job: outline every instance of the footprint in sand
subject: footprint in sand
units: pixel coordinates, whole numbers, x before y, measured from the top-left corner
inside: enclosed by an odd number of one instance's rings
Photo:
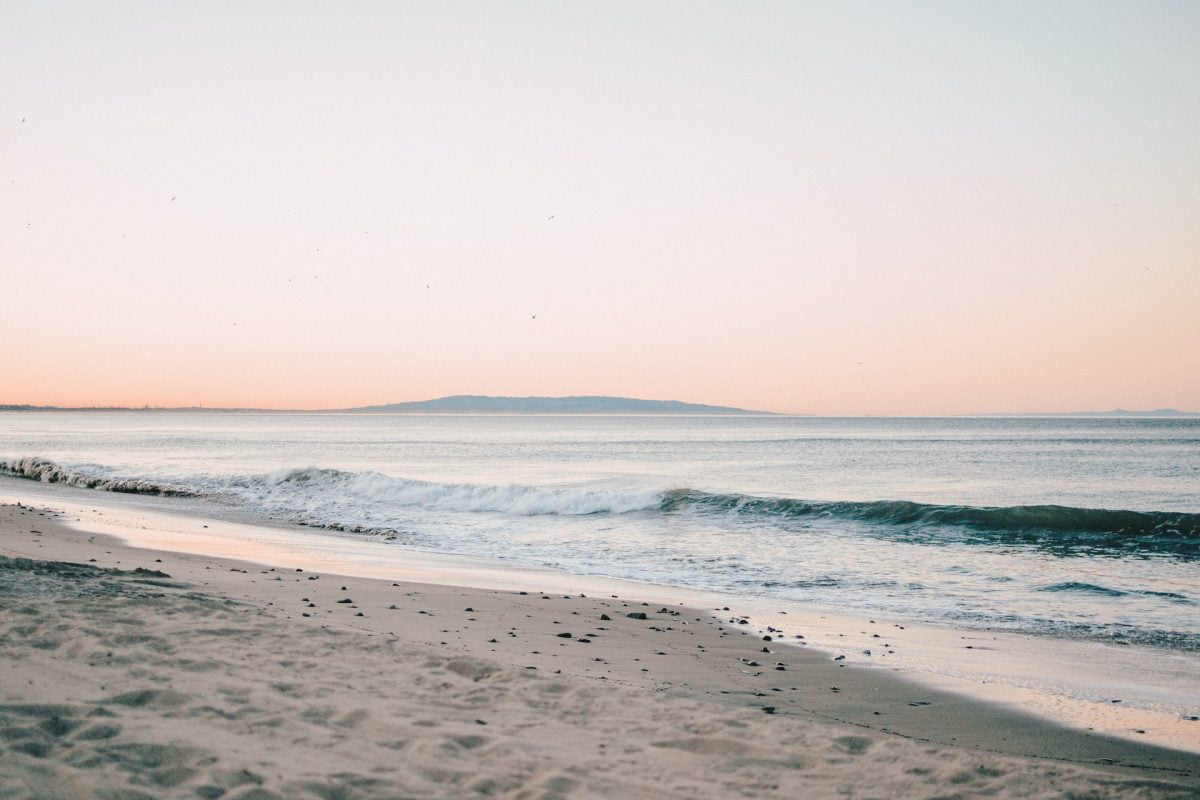
[[[856,755],[864,753],[871,748],[874,743],[872,740],[862,737],[849,735],[851,736],[844,736],[834,739],[834,743],[837,748],[852,755]]]

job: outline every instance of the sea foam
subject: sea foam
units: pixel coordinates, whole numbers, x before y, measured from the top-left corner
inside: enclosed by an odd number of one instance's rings
[[[260,474],[198,474],[165,481],[152,477],[124,474],[103,465],[64,465],[38,456],[0,461],[0,474],[105,491],[187,497],[207,497],[237,503],[276,518],[342,530],[392,530],[413,510],[458,514],[493,514],[517,517],[615,515],[637,512],[723,518],[732,523],[752,522],[795,534],[815,525],[848,527],[868,536],[915,541],[1033,547],[1064,555],[1086,551],[1095,555],[1141,553],[1188,559],[1200,558],[1200,513],[1081,508],[1053,505],[992,507],[930,504],[901,500],[821,502],[782,497],[710,493],[687,488],[618,484],[601,480],[569,485],[484,484],[428,481],[387,475],[377,471],[350,471],[313,466],[280,469]]]

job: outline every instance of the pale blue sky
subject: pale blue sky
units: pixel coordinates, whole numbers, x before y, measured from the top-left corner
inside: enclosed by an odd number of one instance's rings
[[[1200,3],[1172,3],[29,3],[8,1],[0,10],[0,308],[10,332],[0,366],[12,383],[0,402],[329,406],[405,400],[461,392],[507,394],[611,393],[828,413],[918,413],[1200,405]]]

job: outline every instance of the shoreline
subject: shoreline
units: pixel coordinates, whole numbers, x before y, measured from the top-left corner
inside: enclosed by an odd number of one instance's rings
[[[116,493],[0,477],[0,501],[46,503],[67,512],[81,529],[114,535],[129,546],[236,559],[269,565],[286,564],[345,575],[498,590],[519,586],[544,592],[636,595],[644,600],[703,608],[718,621],[734,623],[732,613],[749,620],[746,630],[767,634],[779,628],[776,643],[790,648],[818,649],[849,664],[895,674],[922,685],[1040,717],[1047,723],[1200,755],[1200,710],[1189,687],[1200,687],[1200,663],[1194,655],[1081,640],[1058,639],[989,628],[968,628],[688,587],[574,573],[562,569],[472,555],[397,547],[369,537],[262,519],[234,507],[209,506],[190,499]]]
[[[206,684],[205,677],[219,672],[255,697],[245,702],[283,731],[310,726],[294,697],[268,686],[287,683],[293,695],[340,694],[343,705],[370,715],[376,699],[410,704],[391,721],[400,728],[423,720],[444,727],[466,708],[488,708],[488,746],[445,745],[477,773],[497,768],[488,748],[503,750],[511,765],[514,748],[544,771],[572,767],[559,795],[720,796],[744,792],[748,760],[776,786],[832,795],[856,786],[868,765],[875,775],[862,791],[888,785],[893,793],[934,794],[937,785],[963,793],[1060,794],[1078,785],[1101,796],[1185,796],[1200,786],[1200,759],[1196,755],[1063,728],[1009,709],[917,684],[881,670],[847,666],[813,650],[778,645],[712,618],[711,612],[644,598],[492,590],[354,577],[124,545],[113,538],[63,525],[46,512],[0,507],[3,555],[102,570],[150,569],[167,573],[149,601],[104,597],[151,632],[167,624],[173,632],[155,640],[177,654],[169,659],[151,651],[110,666],[106,658],[91,665],[80,613],[109,636],[86,605],[60,602],[80,581],[49,581],[45,597],[21,597],[43,614],[36,627],[67,629],[80,641],[41,646],[6,614],[4,673],[34,682],[4,681],[5,717],[17,706],[48,705],[112,709],[94,700],[120,683],[122,693],[162,684],[195,700],[139,711],[139,726],[203,740],[187,747],[220,753],[208,728],[223,727],[228,708],[209,721],[201,711],[237,687]],[[357,676],[334,689],[323,659],[312,660],[299,678],[258,640],[286,649],[331,636],[339,640],[331,655]],[[179,632],[198,596],[235,617],[223,624],[241,647],[239,659],[218,641],[200,641]],[[368,769],[401,770],[408,792],[427,779],[371,747],[351,759]],[[462,697],[414,690],[432,671],[445,686],[465,680]],[[105,765],[107,779],[150,780],[155,769]],[[286,761],[306,752],[296,741],[264,744],[270,757]],[[619,788],[608,760],[621,745],[628,763]],[[381,646],[408,656],[371,672]],[[584,721],[585,743],[552,756],[545,748],[564,747]],[[277,779],[262,774],[264,792],[293,786],[284,770]],[[192,763],[174,790],[195,784],[202,769]],[[57,763],[56,750],[39,759],[29,755],[29,768]],[[580,715],[574,705],[585,700],[608,710]],[[559,687],[552,703],[541,692],[545,680]],[[106,572],[96,580],[120,583],[135,579]],[[70,678],[41,686],[40,677],[53,674]],[[496,695],[478,707],[465,698]],[[295,768],[320,768],[307,756]],[[65,757],[64,776],[80,771]],[[189,673],[186,664],[218,664]],[[504,675],[504,691],[486,685]],[[509,777],[529,790],[529,778]],[[73,648],[82,658],[63,659]]]

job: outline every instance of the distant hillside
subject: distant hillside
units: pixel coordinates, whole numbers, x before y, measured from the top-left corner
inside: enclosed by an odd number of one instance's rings
[[[1191,418],[1200,417],[1200,412],[1182,411],[1170,408],[1139,411],[1135,410],[1115,409],[1107,411],[1055,412],[1032,412],[1017,414],[995,414],[987,416],[1026,416],[1049,417],[1132,417],[1143,418],[1147,417],[1162,418]]]
[[[515,397],[458,395],[428,400],[350,408],[321,410],[200,407],[64,407],[17,404],[0,404],[0,412],[146,412],[169,413],[264,413],[268,414],[339,413],[580,414],[652,414],[745,415],[774,416],[778,413],[676,401],[664,401],[604,396],[545,397]],[[1166,418],[1191,419],[1200,418],[1200,413],[1166,408],[1144,411],[1117,409],[1107,411],[999,413],[955,415],[961,417],[1065,417],[1104,418]],[[800,414],[792,416],[820,416],[811,414]]]
[[[1123,416],[1146,417],[1196,417],[1200,416],[1200,412],[1195,412],[1183,411],[1171,408],[1165,408],[1156,410],[1140,411],[1131,411],[1122,409],[1118,409],[1102,412],[1096,412],[1094,416],[1108,416],[1119,417]]]
[[[427,413],[496,413],[519,414],[745,414],[768,415],[773,412],[753,411],[737,408],[671,401],[650,400],[605,396],[546,397],[516,397],[459,395],[428,400],[361,407],[343,410],[352,412]]]

